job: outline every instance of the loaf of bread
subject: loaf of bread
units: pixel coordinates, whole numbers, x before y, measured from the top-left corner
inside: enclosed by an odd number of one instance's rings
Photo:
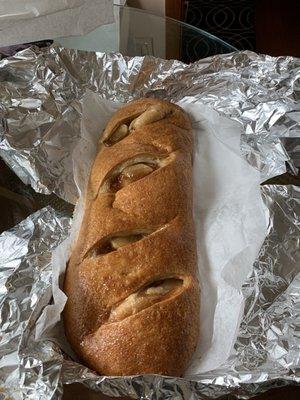
[[[161,100],[146,98],[129,103],[114,114],[103,133],[97,156],[92,167],[85,199],[85,211],[81,227],[67,267],[64,289],[68,298],[64,313],[64,321],[67,338],[80,359],[99,374],[112,375],[131,375],[152,373],[176,376],[182,376],[186,369],[197,344],[199,327],[199,294],[195,235],[192,216],[192,158],[193,142],[190,122],[185,112],[178,106]]]

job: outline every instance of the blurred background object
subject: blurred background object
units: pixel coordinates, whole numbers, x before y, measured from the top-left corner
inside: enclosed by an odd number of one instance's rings
[[[235,47],[238,49],[244,49],[255,50],[254,7],[254,0],[162,0],[152,1],[134,0],[128,0],[127,4],[134,7],[137,7],[176,19],[182,21],[214,35]],[[197,47],[203,44],[201,39],[198,39],[187,32],[183,32],[182,45],[183,58],[188,62],[195,61],[197,54]],[[209,42],[205,45],[209,46]]]
[[[255,50],[256,42],[255,38],[254,17],[254,0],[225,0],[221,1],[215,0],[190,0],[184,2],[186,6],[184,17],[185,22],[198,27],[216,36],[234,46],[240,50]],[[193,48],[196,45],[191,41],[189,37],[185,37],[186,58],[194,59]]]
[[[63,400],[113,400],[112,398],[95,392],[90,391],[88,388],[78,384],[74,384],[70,385],[64,385],[64,391]],[[252,396],[252,400],[282,400],[284,397],[288,400],[295,400],[299,398],[300,388],[296,386],[289,386],[291,387],[280,388],[271,390],[263,394],[253,397]],[[218,400],[234,400],[236,397],[233,395],[229,395],[227,396],[223,396],[218,398]],[[132,398],[126,397],[118,397],[117,400],[129,400]]]
[[[50,39],[55,36],[83,34],[103,24],[108,24],[113,22],[113,2],[110,0],[70,0],[66,1],[56,0],[0,0],[0,19],[1,23],[0,36],[0,47],[41,40]]]
[[[264,53],[276,56],[288,55],[300,57],[300,0],[255,0],[255,21],[256,43],[256,51],[260,53]]]
[[[178,59],[186,62],[190,62],[217,54],[229,53],[237,49],[229,43],[220,36],[214,35],[214,28],[209,25],[210,31],[199,29],[196,22],[193,26],[188,23],[190,18],[192,22],[198,19],[193,17],[197,8],[197,3],[194,8],[192,3],[181,0],[154,0],[150,2],[146,0],[115,0],[109,3],[113,13],[110,19],[109,12],[101,18],[93,18],[93,23],[86,24],[86,13],[80,16],[80,25],[75,29],[67,17],[65,30],[55,29],[54,18],[47,20],[41,32],[41,19],[45,15],[29,17],[20,22],[30,24],[30,33],[21,35],[20,26],[16,31],[9,25],[1,30],[3,37],[0,41],[0,58],[10,56],[18,51],[35,44],[41,47],[50,45],[54,39],[55,43],[64,47],[82,50],[108,52],[116,51],[129,56],[138,56],[151,55],[162,58],[171,59]],[[98,4],[103,6],[90,14],[103,14],[102,9],[106,9],[107,0],[93,0],[88,4]],[[75,14],[79,12],[87,0],[78,0],[78,6],[69,10],[73,18]],[[0,20],[7,24],[6,20],[9,16],[2,14],[0,8]],[[15,44],[18,40],[23,40],[23,44]],[[10,29],[14,34],[9,34]],[[62,33],[68,34],[62,37]],[[68,10],[63,10],[64,14]]]
[[[212,55],[239,50],[250,50],[275,56],[282,55],[300,56],[300,25],[298,21],[300,13],[300,1],[295,0],[152,0],[114,0],[114,22],[107,19],[107,23],[75,36],[74,32],[70,36],[45,38],[38,45],[50,45],[52,38],[57,43],[70,48],[95,51],[119,51],[123,54],[131,56],[148,55],[169,59],[174,58],[189,63]],[[10,46],[0,49],[0,57],[11,55],[16,51],[29,45]]]
[[[300,25],[299,21],[300,9],[300,1],[296,0],[158,0],[154,1],[140,0],[128,0],[127,5],[150,11],[162,16],[166,16],[180,20],[216,36],[240,50],[250,50],[275,56],[284,55],[300,56]],[[198,53],[197,49],[201,44],[202,39],[189,35],[189,32],[183,32],[182,39],[182,46],[183,58],[187,62],[196,61]]]
[[[42,48],[42,47],[46,47],[51,45],[53,41],[51,40],[40,41],[31,43],[15,45],[8,46],[4,47],[0,47],[0,59],[12,56],[17,53],[17,52],[27,48],[33,45],[35,45]]]
[[[21,221],[37,209],[37,208],[32,196],[28,193],[24,193],[22,183],[10,169],[6,165],[0,158],[0,208],[1,212],[0,225],[0,233],[12,227]]]
[[[177,19],[166,17],[165,7],[166,3],[163,0],[159,2],[127,2],[127,6],[124,7],[115,5],[114,10],[114,15],[115,19],[114,23],[99,27],[84,35],[63,37],[55,38],[54,42],[64,47],[75,49],[106,52],[118,51],[124,55],[131,56],[141,56],[150,55],[161,58],[168,59],[177,59],[185,62],[189,62],[201,59],[212,55],[228,53],[236,51],[235,47],[208,32],[207,32],[178,19],[183,18],[184,7],[179,10],[177,6],[181,6],[181,2],[177,1],[169,10],[173,14],[177,11]],[[187,37],[191,46],[192,52],[187,53],[186,49],[187,45]],[[147,7],[147,10],[128,6],[129,3],[136,6]]]
[[[48,205],[51,206],[59,212],[63,212],[71,216],[73,211],[74,206],[57,197],[55,194],[47,195],[36,193],[29,185],[25,185],[7,165],[0,159],[0,208],[1,212],[0,225],[0,234],[4,231],[10,229],[34,212]]]

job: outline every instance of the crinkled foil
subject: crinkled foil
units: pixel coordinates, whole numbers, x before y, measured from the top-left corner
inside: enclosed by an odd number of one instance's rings
[[[300,60],[289,57],[273,58],[248,52],[240,52],[208,58],[189,65],[176,61],[165,61],[149,57],[126,58],[119,54],[88,53],[52,47],[44,50],[33,48],[22,51],[13,57],[0,61],[0,154],[22,180],[41,193],[53,193],[74,204],[80,192],[74,180],[70,154],[80,133],[81,99],[87,89],[95,91],[107,99],[126,102],[141,96],[154,96],[175,101],[202,102],[241,124],[245,130],[241,140],[241,149],[248,162],[261,171],[262,181],[287,171],[296,173],[299,166],[299,112]],[[71,219],[57,215],[51,208],[39,211],[14,228],[0,236],[1,279],[0,304],[1,325],[0,348],[0,399],[9,396],[15,399],[60,399],[63,384],[81,382],[88,388],[113,396],[127,395],[136,398],[202,399],[213,398],[230,393],[245,398],[275,386],[300,382],[299,370],[300,282],[300,188],[295,186],[267,185],[262,187],[262,195],[269,212],[268,234],[251,272],[242,289],[245,300],[245,308],[235,345],[227,362],[216,370],[183,379],[157,376],[117,377],[100,377],[64,355],[56,344],[48,340],[35,341],[34,326],[42,308],[51,301],[51,276],[50,253],[67,234]]]
[[[47,194],[52,192],[74,204],[79,192],[73,177],[71,159],[68,155],[80,134],[80,119],[81,109],[79,100],[87,89],[95,91],[106,99],[125,102],[141,96],[155,96],[174,101],[185,99],[191,102],[201,101],[242,124],[246,133],[242,136],[242,149],[248,161],[262,172],[262,180],[281,174],[286,171],[286,162],[295,167],[281,140],[282,137],[299,138],[299,119],[300,71],[300,60],[290,57],[274,58],[249,52],[241,52],[217,56],[188,65],[178,61],[139,57],[131,58],[120,55],[78,51],[54,47],[43,50],[32,48],[21,51],[12,58],[0,61],[0,154],[25,183],[30,183],[36,191]]]
[[[67,235],[71,224],[71,219],[57,214],[51,207],[46,207],[33,214],[12,229],[0,235],[0,306],[1,324],[0,347],[0,399],[10,399],[51,399],[54,393],[58,393],[62,358],[60,351],[56,351],[53,343],[45,341],[38,343],[34,341],[34,326],[44,306],[51,301],[52,292],[51,287],[52,268],[51,261],[51,253]]]

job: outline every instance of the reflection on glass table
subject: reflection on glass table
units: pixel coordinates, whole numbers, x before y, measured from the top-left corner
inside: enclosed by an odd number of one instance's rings
[[[171,59],[178,59],[188,63],[208,56],[236,51],[237,49],[218,38],[208,33],[185,23],[166,17],[158,16],[145,11],[129,7],[118,6],[114,6],[115,23],[99,27],[86,35],[60,38],[55,38],[55,43],[59,44],[65,47],[84,50],[107,52],[120,52],[124,55],[131,56],[138,56],[151,55],[162,58]]]

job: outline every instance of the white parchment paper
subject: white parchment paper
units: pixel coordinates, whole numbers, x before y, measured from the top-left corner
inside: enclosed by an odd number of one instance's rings
[[[201,313],[194,318],[200,318],[200,334],[198,347],[186,375],[190,376],[217,368],[228,358],[236,338],[238,328],[243,309],[243,298],[240,291],[243,282],[251,270],[255,259],[266,235],[266,223],[265,212],[259,189],[260,174],[244,160],[240,153],[240,143],[241,127],[236,123],[222,116],[207,106],[200,104],[190,104],[187,98],[178,104],[189,113],[192,122],[195,139],[194,154],[194,217],[196,229],[199,275],[201,290]],[[76,147],[73,165],[74,175],[83,195],[92,161],[95,156],[100,133],[112,115],[122,105],[104,100],[92,92],[87,92],[83,102],[83,116],[81,128],[81,137]],[[53,291],[54,303],[45,308],[36,326],[36,338],[51,338],[60,344],[65,351],[72,354],[64,336],[61,321],[61,313],[67,298],[59,287],[73,243],[76,238],[83,214],[83,197],[80,197],[74,213],[74,219],[70,237],[57,248],[53,255]]]

